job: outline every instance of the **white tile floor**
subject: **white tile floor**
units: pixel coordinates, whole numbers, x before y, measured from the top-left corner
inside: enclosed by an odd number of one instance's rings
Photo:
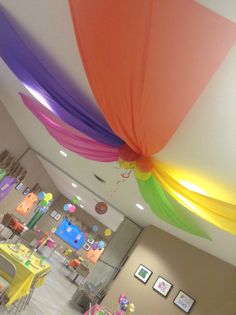
[[[43,286],[35,290],[34,294],[29,305],[25,311],[17,314],[28,315],[81,315],[81,313],[77,310],[72,307],[69,302],[71,298],[77,287],[69,281],[66,276],[69,273],[64,270],[60,270],[61,266],[60,261],[53,256],[49,262],[52,266],[52,270],[47,277],[45,282]],[[0,312],[3,314],[7,314],[7,312]]]

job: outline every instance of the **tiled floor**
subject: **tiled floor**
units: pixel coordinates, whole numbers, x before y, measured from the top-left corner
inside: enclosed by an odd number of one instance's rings
[[[47,277],[45,282],[43,286],[35,290],[34,294],[29,305],[25,311],[19,314],[26,315],[81,315],[81,313],[77,310],[72,307],[69,302],[71,298],[77,287],[69,281],[66,276],[69,273],[64,270],[60,270],[61,266],[60,261],[54,257],[48,262],[52,265],[52,270]],[[3,314],[9,314],[6,312],[0,312]],[[11,313],[15,313],[13,311]]]

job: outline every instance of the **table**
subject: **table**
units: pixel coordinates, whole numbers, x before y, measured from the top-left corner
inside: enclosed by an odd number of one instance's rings
[[[7,244],[3,243],[5,244],[0,244],[0,253],[8,259],[15,265],[16,269],[16,276],[13,281],[11,287],[8,289],[7,294],[9,300],[6,306],[10,306],[12,304],[16,301],[25,296],[29,293],[33,280],[42,273],[49,271],[51,267],[47,262],[43,262],[41,267],[39,264],[40,258],[34,254],[30,258],[31,262],[29,265],[25,265],[25,263],[28,259],[26,256],[27,252],[31,250],[24,245],[20,244],[18,251],[14,249],[14,244]],[[39,283],[38,281],[37,286],[41,286],[45,280],[43,279]]]

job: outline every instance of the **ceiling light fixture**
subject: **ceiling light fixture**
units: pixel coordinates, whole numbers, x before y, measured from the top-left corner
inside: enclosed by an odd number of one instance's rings
[[[78,200],[82,200],[81,197],[77,195],[76,197]]]
[[[74,183],[72,183],[72,186],[75,188],[77,188],[77,185]]]
[[[82,208],[84,208],[84,206],[82,204],[78,205]]]
[[[140,209],[140,210],[144,210],[144,207],[141,205],[137,203],[136,202],[136,207]]]
[[[67,153],[62,150],[60,150],[60,154],[64,156],[65,157],[67,157]]]

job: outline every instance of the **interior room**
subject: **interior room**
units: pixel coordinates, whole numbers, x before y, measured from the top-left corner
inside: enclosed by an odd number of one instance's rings
[[[236,81],[236,0],[118,0],[0,0],[0,313],[30,315],[182,315],[236,315]]]

